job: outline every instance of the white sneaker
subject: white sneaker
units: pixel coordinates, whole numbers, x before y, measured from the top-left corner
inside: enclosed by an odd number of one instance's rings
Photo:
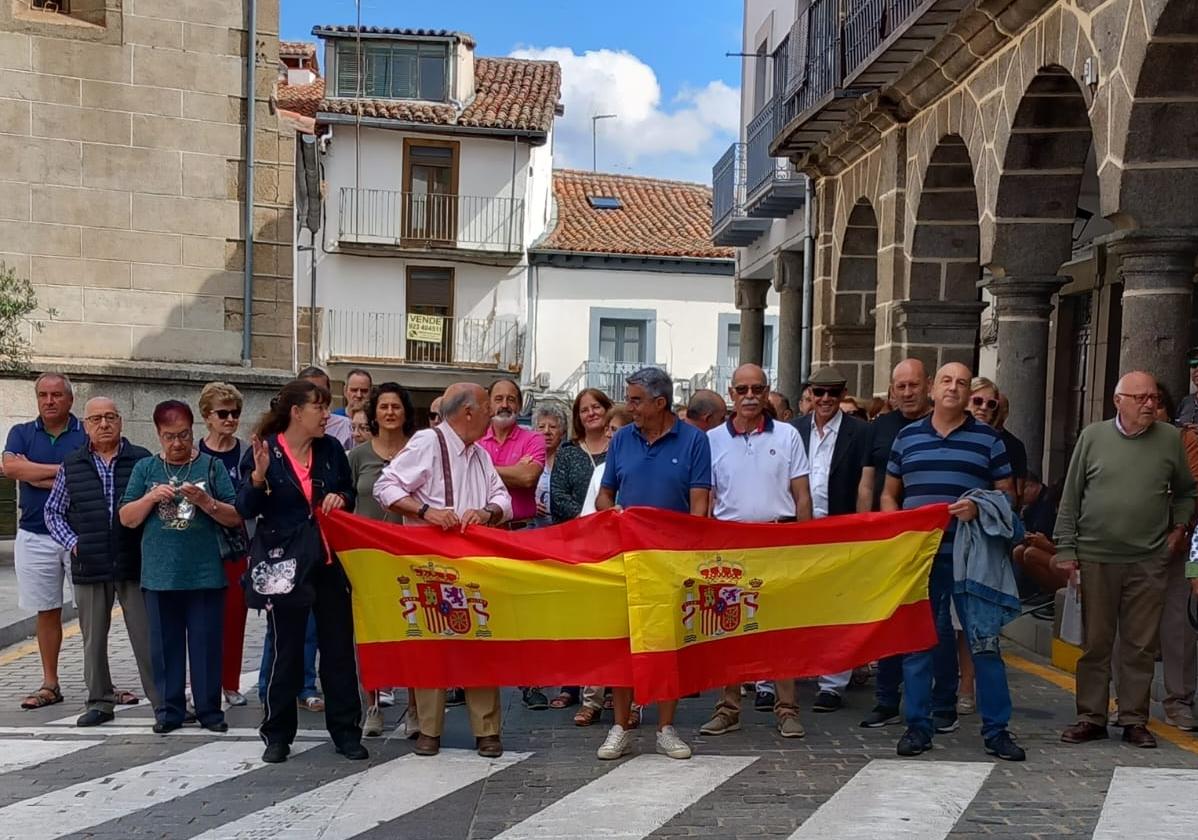
[[[602,760],[615,760],[629,753],[632,748],[632,732],[623,729],[619,724],[612,726],[604,742],[597,751],[597,757]]]
[[[367,711],[363,728],[363,735],[367,737],[379,737],[383,734],[384,728],[384,721],[381,709],[377,706],[370,706]]]
[[[680,738],[673,726],[667,726],[656,732],[656,746],[657,752],[674,759],[689,759],[692,755],[692,751],[689,745]]]
[[[379,706],[384,708],[394,706],[394,694],[392,690],[381,690],[378,692],[379,700]]]

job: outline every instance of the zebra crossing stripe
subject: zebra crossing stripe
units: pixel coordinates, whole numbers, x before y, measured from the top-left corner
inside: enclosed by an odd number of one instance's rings
[[[85,734],[90,737],[136,736],[161,737],[152,733],[153,718],[128,718],[118,723],[111,723],[93,728],[81,729],[62,725],[0,726],[0,736],[59,737]],[[258,729],[249,727],[238,727],[216,737],[222,740],[249,738],[260,740],[261,736]],[[199,737],[208,738],[214,737],[212,733],[198,726],[185,726],[169,734],[170,739]],[[324,729],[305,728],[297,730],[296,740],[327,740],[329,736]]]
[[[791,835],[789,840],[828,840],[875,840],[881,838],[900,840],[944,840],[980,789],[994,766],[990,763],[921,761],[873,760],[844,785]]]
[[[211,743],[152,763],[126,769],[0,808],[0,839],[11,840],[30,837],[53,838],[77,832],[198,791],[265,766],[261,761],[262,742],[228,741]],[[304,752],[316,745],[308,743],[292,744],[292,754]]]
[[[526,840],[577,836],[581,830],[586,836],[638,840],[652,833],[689,806],[756,761],[755,756],[698,756],[686,761],[680,761],[657,755],[642,755],[620,765],[497,836],[493,840]]]
[[[0,773],[6,773],[33,766],[65,756],[83,749],[103,743],[103,740],[84,740],[42,741],[24,738],[0,738]]]
[[[1195,804],[1198,800],[1198,771],[1177,769],[1116,767],[1092,840],[1125,840],[1130,837],[1146,836],[1145,831],[1155,840],[1192,840],[1195,836]]]
[[[345,777],[198,835],[191,840],[307,840],[318,836],[322,840],[346,840],[418,809],[528,758],[532,753],[507,753],[499,759],[484,759],[469,751],[446,750],[434,758],[406,755],[351,776]]]
[[[132,705],[118,705],[113,710],[117,720],[123,722],[130,717],[128,712],[148,711],[152,718],[153,710],[148,699],[143,697],[139,703]],[[257,693],[257,688],[259,675],[259,671],[242,672],[239,681],[239,691],[244,695],[251,696]],[[58,726],[73,726],[81,712],[52,720],[47,722],[47,725]]]

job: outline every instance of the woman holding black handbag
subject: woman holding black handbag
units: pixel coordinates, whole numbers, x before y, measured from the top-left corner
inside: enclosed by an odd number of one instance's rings
[[[247,477],[237,495],[237,510],[248,520],[258,518],[245,584],[248,606],[265,608],[275,647],[272,669],[267,684],[265,717],[259,731],[267,746],[262,759],[269,763],[285,762],[297,729],[297,700],[303,679],[305,630],[309,608],[315,615],[320,661],[320,677],[325,693],[325,720],[337,752],[354,761],[369,758],[361,742],[360,712],[349,585],[339,561],[326,549],[313,513],[318,508],[325,512],[353,509],[356,497],[345,452],[339,441],[325,435],[331,397],[326,389],[303,379],[285,385],[262,420],[241,469]]]

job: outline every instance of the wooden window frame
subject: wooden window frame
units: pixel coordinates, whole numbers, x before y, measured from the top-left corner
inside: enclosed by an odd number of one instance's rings
[[[407,316],[411,311],[411,294],[412,276],[414,272],[435,270],[448,272],[448,286],[449,290],[448,309],[449,328],[442,338],[442,354],[444,358],[439,364],[450,365],[454,363],[455,348],[456,300],[456,268],[452,266],[414,266],[410,265],[405,267],[404,321],[405,329],[404,354],[405,361],[411,361],[412,354],[406,336],[406,322]]]
[[[460,141],[426,139],[403,137],[402,156],[401,244],[406,247],[437,245],[444,247],[456,247],[459,194],[460,156]],[[426,147],[447,148],[451,150],[450,197],[446,220],[448,229],[453,233],[451,238],[433,239],[426,235],[417,236],[414,226],[412,179],[412,151],[413,147]]]

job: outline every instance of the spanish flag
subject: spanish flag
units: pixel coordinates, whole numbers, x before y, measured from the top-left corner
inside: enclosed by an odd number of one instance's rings
[[[936,640],[927,597],[928,573],[948,517],[945,504],[911,511],[838,517],[797,524],[739,524],[649,509],[604,512],[549,528],[512,532],[475,526],[461,532],[381,523],[340,512],[323,518],[322,529],[350,578],[361,679],[365,688],[588,684],[632,686],[639,703],[674,698],[712,687],[757,678],[780,678],[838,672],[889,655],[931,648]]]

